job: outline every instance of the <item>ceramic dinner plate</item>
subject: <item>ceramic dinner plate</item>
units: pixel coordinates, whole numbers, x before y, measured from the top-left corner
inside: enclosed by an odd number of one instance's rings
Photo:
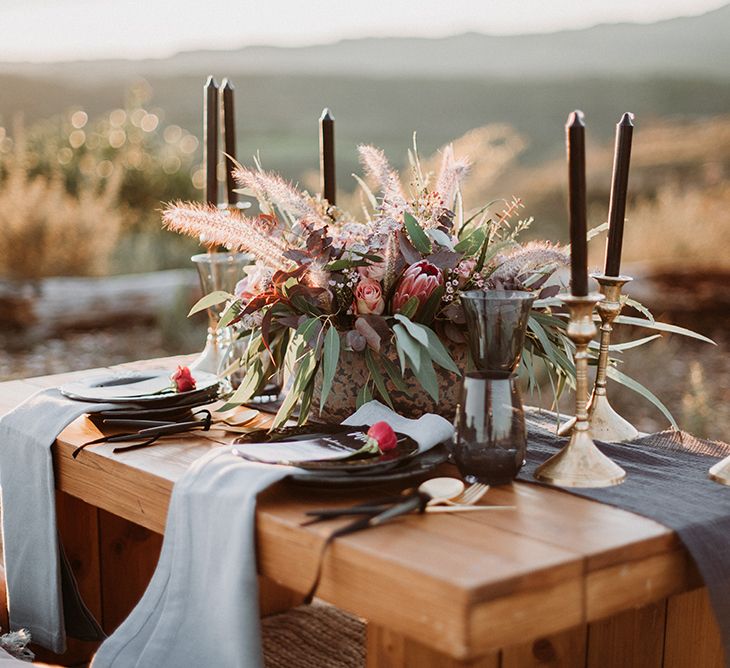
[[[280,461],[275,463],[294,466],[311,471],[357,473],[381,471],[398,466],[418,454],[418,444],[407,435],[396,432],[398,442],[397,447],[381,455],[364,454],[342,459],[311,461]],[[294,443],[298,440],[305,441],[327,436],[350,433],[357,430],[367,433],[368,427],[318,424],[299,427],[286,427],[270,432],[264,429],[251,432],[237,439],[235,444],[270,443],[278,441]]]
[[[105,374],[69,383],[60,387],[60,392],[65,396],[75,400],[102,403],[118,403],[163,406],[191,402],[198,398],[215,397],[219,383],[217,375],[195,370],[196,389],[185,392],[166,391],[171,385],[170,377],[174,370],[166,369],[153,369],[153,370],[121,372],[114,374]]]

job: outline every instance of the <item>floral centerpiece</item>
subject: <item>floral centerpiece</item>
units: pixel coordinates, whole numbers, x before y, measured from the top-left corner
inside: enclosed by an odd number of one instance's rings
[[[407,189],[380,149],[362,145],[358,150],[367,179],[376,186],[375,194],[363,179],[357,178],[365,196],[360,219],[260,168],[237,167],[234,174],[244,194],[256,196],[261,213],[254,218],[204,205],[180,203],[168,205],[162,218],[169,229],[254,255],[257,260],[232,294],[220,292],[205,296],[193,310],[228,301],[220,326],[236,324],[249,343],[240,365],[246,373],[229,403],[243,403],[256,394],[282,366],[291,372],[290,388],[273,425],[282,425],[299,405],[299,423],[304,422],[314,407],[324,416],[338,420],[375,396],[407,416],[434,410],[453,416],[458,376],[468,367],[465,339],[465,319],[458,295],[465,289],[533,290],[538,296],[525,340],[522,367],[534,388],[538,363],[545,367],[557,392],[573,381],[574,371],[564,317],[552,311],[560,286],[548,281],[569,259],[568,249],[548,242],[520,243],[518,238],[533,220],[520,218],[521,199],[495,201],[467,212],[460,195],[460,184],[470,168],[468,162],[455,156],[451,146],[444,147],[437,175],[426,174],[414,145],[410,153],[411,175]]]

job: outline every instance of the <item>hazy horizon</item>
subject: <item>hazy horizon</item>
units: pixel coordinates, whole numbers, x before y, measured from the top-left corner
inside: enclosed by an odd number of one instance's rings
[[[421,0],[417,14],[410,0],[371,0],[366,14],[342,8],[333,10],[331,4],[323,0],[270,0],[265,6],[243,3],[238,0],[219,0],[214,11],[195,0],[181,0],[175,4],[173,19],[168,0],[120,0],[110,3],[93,0],[26,0],[22,6],[0,8],[0,62],[50,62],[78,60],[165,58],[179,52],[197,50],[228,50],[257,45],[278,46],[304,46],[365,37],[442,37],[467,32],[477,32],[492,35],[538,34],[586,28],[607,23],[651,23],[678,17],[700,15],[727,5],[726,0],[653,0],[637,4],[634,0],[615,0],[609,5],[602,0],[556,0],[548,5],[541,0],[521,0],[516,10],[514,0],[494,0],[476,5],[470,0],[460,0],[447,4],[440,0]]]

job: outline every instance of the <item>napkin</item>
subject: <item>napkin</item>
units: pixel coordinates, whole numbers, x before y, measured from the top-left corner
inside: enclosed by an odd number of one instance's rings
[[[173,489],[161,555],[155,572],[145,594],[126,620],[101,646],[92,663],[93,668],[198,668],[203,665],[221,668],[263,668],[261,647],[255,543],[255,506],[257,494],[292,473],[303,474],[301,469],[250,462],[233,455],[228,447],[214,450],[195,461]],[[383,419],[416,441],[422,453],[453,435],[453,427],[442,417],[431,414],[416,420],[404,419],[379,402],[372,401],[362,407],[344,423],[367,426]]]
[[[53,463],[50,448],[61,431],[74,420],[83,414],[114,408],[111,404],[89,403],[69,400],[54,388],[39,391],[0,419],[0,482],[2,498],[2,524],[8,604],[11,630],[28,629],[33,641],[57,653],[65,652],[66,632],[80,639],[97,640],[106,637],[80,598],[73,575],[59,542],[56,523]]]

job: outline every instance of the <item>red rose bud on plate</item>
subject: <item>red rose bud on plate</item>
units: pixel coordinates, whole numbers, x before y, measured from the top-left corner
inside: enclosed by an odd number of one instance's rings
[[[369,429],[367,433],[368,440],[366,445],[370,445],[373,449],[377,448],[381,453],[385,453],[393,449],[397,446],[397,438],[395,433],[391,426],[386,421],[381,421],[372,425]]]
[[[196,382],[190,370],[187,366],[178,366],[177,370],[170,377],[173,382],[175,391],[179,393],[194,390],[196,387]]]

